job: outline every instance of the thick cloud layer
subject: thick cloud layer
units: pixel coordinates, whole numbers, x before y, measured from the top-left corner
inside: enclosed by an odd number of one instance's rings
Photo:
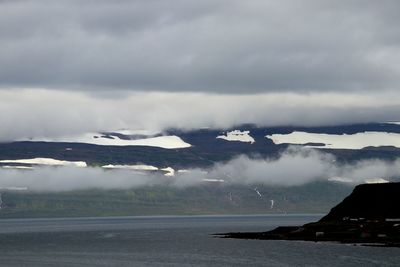
[[[110,91],[117,89],[167,91],[203,91],[223,93],[237,93],[290,91],[294,92],[368,90],[397,89],[400,77],[399,29],[400,19],[398,15],[400,3],[394,0],[374,1],[322,1],[310,0],[298,1],[280,0],[233,1],[219,0],[106,1],[52,0],[35,1],[21,0],[17,1],[0,1],[0,86],[4,88],[19,87],[34,87],[81,90]]]
[[[400,176],[400,159],[393,162],[378,160],[362,160],[355,163],[342,164],[338,164],[333,156],[329,154],[321,153],[316,150],[300,149],[287,149],[278,160],[270,160],[262,159],[254,160],[245,156],[241,156],[225,164],[219,164],[215,166],[209,174],[212,177],[220,177],[220,179],[226,179],[228,182],[240,184],[262,184],[276,186],[286,186],[301,185],[313,181],[340,180],[355,184],[382,179],[390,180]]]
[[[317,180],[327,179],[334,174],[334,158],[326,154],[321,154],[312,150],[296,150],[292,151],[288,150],[277,160],[270,160],[260,159],[258,160],[250,159],[246,156],[241,156],[233,160],[226,164],[218,164],[210,173],[211,176],[222,177],[228,181],[241,184],[251,184],[258,183],[270,185],[283,185],[287,186],[298,185]]]
[[[300,185],[315,181],[324,181],[334,178],[339,178],[354,184],[362,183],[371,179],[384,178],[389,179],[400,176],[400,159],[393,162],[387,162],[379,160],[363,160],[354,164],[338,165],[334,157],[311,150],[288,149],[278,160],[252,159],[242,156],[223,164],[218,164],[209,170],[193,169],[186,173],[178,174],[174,177],[167,177],[160,174],[148,174],[125,170],[104,170],[100,168],[44,167],[26,171],[6,169],[0,169],[0,188],[25,187],[34,191],[63,191],[96,188],[107,189],[125,189],[135,187],[159,185],[177,187],[183,187],[205,185],[204,178],[212,181],[219,180],[224,180],[224,184],[239,184],[243,185],[262,184],[270,186],[289,186]]]
[[[301,95],[288,93],[284,94],[227,95],[199,93],[128,93],[121,97],[98,97],[76,92],[41,90],[0,91],[0,141],[9,141],[37,137],[49,137],[96,131],[111,131],[121,129],[142,129],[159,131],[171,127],[187,128],[214,127],[224,128],[243,123],[254,123],[267,126],[282,125],[329,125],[359,122],[394,121],[399,121],[400,108],[396,94],[372,94],[363,96],[355,94],[323,94]]]

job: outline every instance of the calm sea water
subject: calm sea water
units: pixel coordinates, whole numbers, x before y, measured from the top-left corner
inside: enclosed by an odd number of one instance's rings
[[[0,266],[7,266],[400,266],[400,248],[365,247],[330,243],[318,243],[310,242],[242,240],[214,238],[211,234],[232,231],[261,231],[268,230],[280,225],[297,225],[312,221],[318,220],[320,216],[312,215],[281,215],[277,216],[198,216],[156,217],[123,217],[56,219],[14,219],[0,220]]]

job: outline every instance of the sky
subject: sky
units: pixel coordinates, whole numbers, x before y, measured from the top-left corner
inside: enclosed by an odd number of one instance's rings
[[[92,131],[147,128],[158,130],[169,128],[228,127],[243,123],[255,123],[261,125],[325,125],[377,121],[400,121],[400,54],[399,1],[379,1],[255,0],[251,1],[233,0],[139,0],[135,1],[21,0],[12,1],[2,0],[0,4],[0,135],[1,141],[37,136],[52,136]]]

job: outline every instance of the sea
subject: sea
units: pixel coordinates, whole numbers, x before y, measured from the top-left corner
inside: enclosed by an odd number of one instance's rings
[[[218,238],[213,235],[217,233],[234,232],[267,231],[279,226],[299,225],[318,220],[322,215],[295,214],[291,215],[214,216],[152,216],[77,218],[23,219],[0,219],[0,266],[206,266],[352,266],[400,266],[400,248],[382,247],[371,247],[334,243],[323,243],[299,241],[282,241],[246,240]]]

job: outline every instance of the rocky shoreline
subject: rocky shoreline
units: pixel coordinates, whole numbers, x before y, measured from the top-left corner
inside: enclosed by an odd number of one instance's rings
[[[389,183],[387,184],[370,184],[360,185],[355,188],[351,195],[338,205],[332,209],[330,213],[317,222],[309,223],[302,226],[281,226],[271,231],[246,233],[244,232],[217,234],[216,236],[224,238],[254,239],[265,240],[296,240],[322,242],[337,242],[349,244],[355,244],[377,246],[381,246],[400,247],[400,183]]]

